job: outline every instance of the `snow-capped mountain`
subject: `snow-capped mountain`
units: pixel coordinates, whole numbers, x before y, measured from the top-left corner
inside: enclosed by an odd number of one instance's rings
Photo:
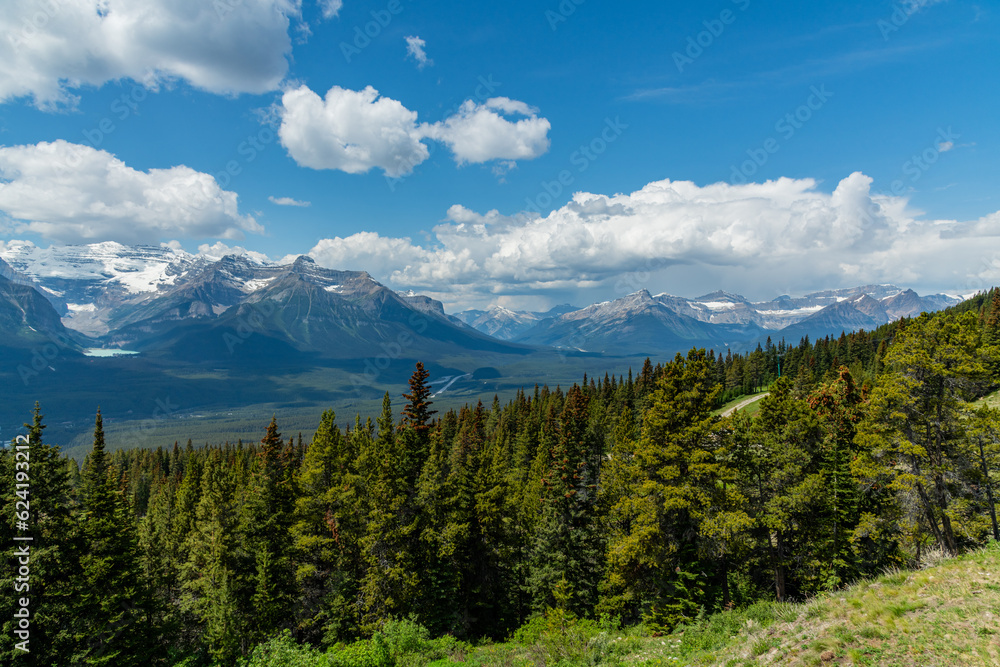
[[[494,306],[487,310],[470,310],[457,313],[455,317],[466,324],[490,336],[504,340],[513,340],[521,335],[543,320],[559,316],[578,309],[568,305],[561,305],[544,312],[516,311],[499,306]]]
[[[945,295],[922,296],[892,285],[873,285],[811,293],[801,297],[782,296],[767,302],[752,302],[740,295],[719,291],[691,299],[665,293],[654,295],[645,290],[580,309],[562,305],[547,312],[516,311],[498,306],[448,315],[439,301],[412,292],[396,293],[377,282],[365,272],[324,269],[305,256],[288,263],[271,262],[259,254],[196,255],[166,246],[126,246],[112,242],[87,245],[41,248],[26,242],[10,242],[0,247],[0,276],[15,284],[32,287],[49,301],[67,328],[97,338],[101,344],[149,349],[176,344],[196,329],[239,327],[242,317],[265,301],[296,311],[295,319],[282,315],[270,323],[272,335],[299,350],[318,349],[337,354],[358,353],[374,341],[385,340],[413,313],[434,324],[436,337],[474,348],[489,338],[536,346],[551,346],[601,352],[650,354],[698,345],[717,347],[744,345],[767,335],[794,341],[802,336],[835,335],[841,331],[875,327],[893,320],[953,305],[962,299]]]
[[[0,257],[20,274],[30,279],[60,314],[68,327],[90,335],[102,335],[109,331],[108,323],[114,311],[125,303],[142,301],[173,286],[191,271],[207,264],[209,259],[167,247],[145,246],[126,246],[112,242],[75,246],[54,246],[41,249],[30,242],[8,242],[0,252]]]
[[[0,269],[30,284],[26,290],[38,296],[67,328],[92,336],[95,345],[127,348],[180,359],[223,358],[238,351],[279,359],[304,353],[340,358],[373,356],[381,345],[405,340],[413,353],[449,345],[457,349],[521,350],[484,335],[446,314],[441,303],[425,296],[396,294],[364,272],[325,269],[304,255],[289,263],[270,262],[252,254],[231,254],[220,258],[186,253],[166,247],[129,247],[114,243],[42,249],[32,245],[10,243],[0,253],[4,264]],[[262,334],[250,342],[250,332]]]
[[[666,299],[652,296],[646,289],[621,298],[591,305],[583,309],[546,319],[515,339],[518,342],[592,352],[602,352],[614,354],[650,354],[676,351],[694,346],[724,347],[738,341],[750,340],[765,331],[754,323],[744,321],[712,322],[706,312],[704,321],[691,315],[691,305],[677,305],[673,297]]]
[[[40,359],[47,359],[48,349],[66,352],[79,352],[81,348],[72,332],[66,330],[53,306],[33,287],[22,282],[15,282],[0,274],[0,350],[4,351],[4,357],[10,350],[27,350],[31,349],[41,351]]]
[[[769,335],[796,342],[803,336],[836,335],[843,331],[873,328],[897,319],[942,309],[960,302],[961,298],[942,294],[925,297],[892,285],[868,285],[853,288],[812,293],[802,297],[781,296],[771,301],[754,303],[739,295],[719,291],[692,299],[666,294],[653,295],[645,290],[558,316],[535,318],[535,326],[514,332],[508,339],[518,342],[598,352],[645,350],[649,352],[671,350],[690,345],[702,345],[712,347],[739,346]],[[492,309],[488,311],[468,311],[458,317],[475,313],[479,316],[465,320],[481,331],[503,338],[512,330],[504,326],[509,321],[524,321],[537,314]]]

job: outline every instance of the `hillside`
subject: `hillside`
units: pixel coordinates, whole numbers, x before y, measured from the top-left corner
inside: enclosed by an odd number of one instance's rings
[[[677,635],[681,638],[677,664],[708,665],[749,664],[772,665],[849,664],[866,665],[996,665],[1000,659],[1000,633],[997,628],[997,613],[1000,608],[1000,543],[994,542],[984,549],[917,571],[897,571],[800,604],[759,604],[743,612],[715,614],[702,625]]]
[[[446,637],[430,641],[422,627],[405,621],[387,623],[381,640],[361,642],[326,654],[279,639],[260,650],[250,664],[254,667],[345,665],[366,650],[378,657],[369,664],[392,665],[568,665],[688,665],[700,667],[766,665],[859,665],[911,667],[930,665],[996,665],[1000,659],[1000,633],[997,629],[997,611],[1000,607],[1000,543],[992,542],[988,547],[914,571],[898,571],[799,603],[762,602],[741,610],[717,613],[667,636],[649,636],[640,628],[620,629],[614,625],[560,618],[558,612],[518,630],[509,642],[474,646]]]

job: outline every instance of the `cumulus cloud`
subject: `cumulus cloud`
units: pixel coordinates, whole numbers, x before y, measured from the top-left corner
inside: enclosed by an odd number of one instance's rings
[[[681,181],[658,180],[631,194],[606,195],[577,192],[570,202],[546,216],[522,212],[508,217],[494,210],[483,215],[459,205],[450,208],[445,221],[434,229],[434,242],[416,246],[410,239],[360,235],[321,241],[310,253],[322,265],[345,268],[347,263],[365,268],[392,286],[419,288],[450,302],[486,302],[513,295],[546,295],[555,300],[588,303],[644,288],[691,296],[722,288],[758,298],[873,282],[900,282],[915,288],[973,290],[1000,265],[1000,253],[984,253],[984,239],[1000,236],[1000,214],[965,223],[921,219],[902,198],[871,194],[871,178],[857,172],[843,179],[831,193],[823,192],[812,179],[787,179],[742,185],[719,183],[703,186]]]
[[[315,169],[332,169],[354,174],[367,172],[374,168],[382,169],[388,176],[397,177],[408,174],[431,155],[425,139],[437,140],[449,145],[458,164],[480,163],[501,159],[504,172],[515,166],[514,160],[535,158],[548,151],[550,123],[537,115],[539,111],[522,102],[500,97],[478,104],[471,100],[464,103],[454,115],[436,124],[417,124],[417,113],[408,109],[398,101],[382,96],[371,86],[355,91],[333,86],[323,98],[303,85],[286,91],[276,112],[282,118],[278,136],[289,154],[299,165]]]
[[[425,50],[426,42],[418,36],[407,36],[405,39],[407,46],[407,56],[413,58],[417,64],[418,69],[422,69],[429,65],[433,65],[433,61],[428,58]]]
[[[197,254],[212,261],[217,261],[226,256],[235,255],[244,256],[259,264],[268,264],[272,263],[266,254],[254,251],[249,251],[245,248],[241,246],[230,246],[222,242],[217,242],[213,244],[201,244],[198,248]],[[175,243],[179,249],[180,244],[175,241],[162,245],[173,248]]]
[[[537,116],[538,110],[522,102],[503,97],[496,97],[480,105],[470,99],[463,103],[456,114],[430,127],[426,136],[442,141],[449,146],[459,163],[481,163],[497,159],[510,161],[536,158],[547,152],[550,144],[548,136],[551,125],[548,120]],[[516,117],[513,121],[507,117]]]
[[[387,275],[401,267],[406,268],[423,264],[430,260],[432,253],[412,244],[410,238],[385,238],[374,232],[360,232],[345,238],[338,237],[320,240],[309,254],[320,263],[326,266],[352,270],[364,270],[374,275]]]
[[[108,152],[59,140],[54,142],[0,148],[0,211],[11,218],[16,232],[33,232],[58,243],[82,243],[113,240],[124,243],[155,243],[164,237],[184,237],[242,239],[245,232],[259,233],[264,230],[251,216],[239,214],[237,193],[223,190],[212,176],[183,166],[137,172]]]
[[[329,19],[336,17],[342,8],[343,4],[342,0],[319,0],[319,4],[324,18]]]
[[[305,85],[285,91],[281,103],[279,136],[282,144],[299,165],[317,169],[335,169],[354,174],[367,172],[373,168],[380,168],[393,177],[406,174],[429,157],[428,147],[421,142],[421,133],[416,124],[417,113],[407,109],[398,101],[381,96],[371,85],[360,91],[347,90],[334,85],[322,99]]]
[[[300,16],[300,0],[45,0],[21,0],[5,3],[0,16],[0,102],[29,96],[38,107],[47,108],[76,104],[75,89],[125,78],[145,83],[151,88],[173,80],[183,80],[200,89],[222,94],[259,93],[275,89],[287,73],[291,42],[288,32],[290,19]]]
[[[280,206],[305,207],[310,207],[312,202],[296,200],[294,198],[286,197],[279,197],[269,196],[268,199],[273,203]]]

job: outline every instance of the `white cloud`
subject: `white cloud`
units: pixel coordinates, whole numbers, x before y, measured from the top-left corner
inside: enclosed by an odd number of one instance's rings
[[[343,0],[319,0],[319,4],[324,18],[329,19],[336,17],[342,8],[343,4]]]
[[[494,210],[482,215],[457,204],[449,209],[446,221],[434,228],[434,242],[421,247],[404,238],[388,238],[367,234],[321,241],[309,254],[326,266],[365,268],[394,287],[422,289],[450,303],[492,302],[501,296],[544,294],[557,302],[589,303],[644,288],[692,296],[722,288],[757,299],[870,282],[899,282],[918,289],[975,289],[997,270],[1000,254],[984,251],[1000,233],[1000,213],[969,223],[923,220],[910,210],[905,199],[870,194],[871,178],[857,172],[842,180],[832,193],[821,192],[813,179],[781,179],[760,184],[735,185],[719,183],[704,186],[667,180],[651,183],[635,193],[610,196],[582,192],[546,217],[523,213],[507,217]]]
[[[363,270],[375,275],[386,275],[401,267],[405,268],[422,264],[430,260],[432,253],[412,244],[409,238],[385,238],[374,232],[360,232],[345,238],[322,239],[308,254],[326,267],[348,270]]]
[[[305,207],[311,206],[311,202],[307,201],[301,201],[288,197],[279,197],[269,196],[268,199],[273,203],[280,206]]]
[[[355,174],[378,168],[393,178],[406,175],[431,155],[424,139],[428,138],[447,143],[459,164],[504,160],[503,169],[508,171],[515,166],[513,160],[537,158],[548,150],[550,122],[537,116],[537,110],[520,101],[495,97],[480,105],[470,100],[464,103],[456,114],[434,125],[417,124],[417,114],[391,98],[379,96],[379,92],[370,86],[358,92],[334,86],[322,98],[303,84],[297,88],[286,90],[276,111],[281,119],[279,138],[289,154],[299,165],[315,169],[333,169]],[[505,116],[519,116],[511,121]]]
[[[131,168],[107,152],[59,140],[55,142],[0,148],[0,211],[13,219],[16,232],[33,232],[58,243],[82,243],[113,240],[124,243],[158,242],[162,237],[184,237],[241,239],[245,232],[259,233],[264,230],[251,216],[239,214],[237,193],[223,190],[211,175],[180,166],[143,172]]]
[[[418,69],[422,69],[429,65],[433,65],[433,61],[428,58],[425,50],[426,42],[418,36],[406,36],[405,40],[407,44],[407,54],[416,61]]]
[[[282,97],[279,136],[282,144],[299,165],[317,169],[335,169],[355,174],[364,173],[377,166],[393,177],[406,174],[429,157],[429,151],[421,141],[421,134],[416,124],[417,113],[407,109],[399,102],[379,95],[371,85],[360,91],[347,90],[334,85],[322,99],[305,85],[286,91]]]
[[[548,136],[551,125],[548,120],[537,116],[538,110],[521,102],[498,96],[478,105],[472,100],[465,101],[456,114],[429,128],[427,135],[445,143],[450,147],[459,163],[481,163],[497,159],[510,161],[536,158],[547,152],[550,144]],[[522,116],[513,122],[504,116]]]
[[[287,73],[291,42],[288,32],[290,19],[300,16],[300,0],[41,0],[6,1],[0,16],[0,102],[29,96],[38,107],[72,106],[78,100],[72,91],[88,85],[99,86],[111,80],[132,79],[155,89],[161,83],[181,79],[200,89],[223,94],[260,93],[275,89]]]
[[[213,244],[201,244],[198,248],[197,254],[212,261],[217,261],[226,256],[235,255],[244,256],[261,265],[273,263],[265,254],[254,251],[250,251],[240,246],[230,246],[221,242],[217,242]],[[169,244],[164,244],[170,247],[174,247]]]
[[[943,153],[952,150],[955,146],[954,142],[950,141],[945,141],[938,144],[938,150]]]

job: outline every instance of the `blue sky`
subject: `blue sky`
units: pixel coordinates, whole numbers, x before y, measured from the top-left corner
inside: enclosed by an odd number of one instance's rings
[[[327,266],[367,270],[391,286],[431,293],[454,309],[491,304],[541,308],[566,300],[581,305],[640,288],[692,296],[719,288],[757,298],[872,282],[895,282],[927,291],[969,292],[1000,278],[1000,199],[996,196],[1000,170],[998,6],[949,0],[802,3],[755,0],[611,3],[575,0],[503,3],[298,0],[36,0],[11,4],[0,23],[0,238],[41,245],[106,241],[163,243],[216,255],[237,246],[276,258],[307,252]]]

